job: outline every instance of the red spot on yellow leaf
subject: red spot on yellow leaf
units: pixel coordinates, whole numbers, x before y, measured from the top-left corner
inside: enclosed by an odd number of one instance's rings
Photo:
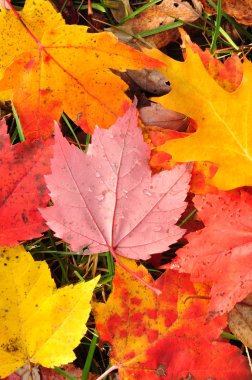
[[[33,58],[26,63],[25,64],[24,66],[25,70],[32,70],[35,66],[36,64],[34,59]]]
[[[43,59],[44,63],[47,63],[51,61],[52,59],[50,55],[46,54],[43,56]]]
[[[132,304],[136,305],[140,305],[142,301],[141,299],[136,297],[132,297],[130,300]]]

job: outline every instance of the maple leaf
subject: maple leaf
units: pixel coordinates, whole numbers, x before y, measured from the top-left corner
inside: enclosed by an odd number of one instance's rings
[[[81,150],[70,144],[63,138],[59,129],[56,129],[54,157],[52,161],[52,175],[46,176],[46,181],[54,206],[48,208],[41,211],[42,215],[46,220],[48,225],[58,237],[71,244],[72,249],[76,251],[88,246],[90,254],[110,250],[125,257],[147,259],[152,254],[164,251],[171,244],[177,241],[183,234],[183,230],[175,225],[186,206],[185,199],[190,178],[190,171],[188,165],[182,165],[169,172],[163,172],[157,175],[151,176],[151,171],[148,165],[149,153],[149,147],[143,140],[141,130],[137,125],[137,112],[134,104],[123,117],[118,119],[116,123],[107,130],[102,130],[96,127],[88,153],[84,154]]]
[[[190,273],[192,281],[210,282],[214,283],[211,290],[211,301],[209,305],[209,314],[211,317],[231,310],[235,304],[247,296],[252,290],[252,270],[251,266],[252,248],[252,223],[251,218],[252,196],[247,191],[236,191],[230,192],[220,192],[217,194],[208,194],[204,196],[195,196],[194,203],[198,211],[198,215],[205,225],[203,229],[196,231],[185,236],[189,243],[175,253],[179,256],[173,261],[172,268],[177,269],[181,272]]]
[[[117,265],[116,274],[113,280],[113,291],[106,304],[96,303],[93,308],[97,327],[101,341],[110,343],[112,347],[110,354],[112,368],[118,368],[120,379],[124,380],[143,379],[194,379],[200,380],[213,378],[219,380],[249,379],[251,375],[245,359],[236,347],[217,340],[221,331],[226,326],[226,317],[219,317],[207,324],[205,322],[208,302],[209,286],[191,283],[188,275],[179,274],[175,271],[167,270],[158,280],[154,281],[146,269],[131,260],[126,265],[152,285],[162,290],[162,294],[158,296]],[[234,368],[229,362],[236,363]]]
[[[87,283],[82,282],[74,286],[70,285],[56,290],[56,286],[50,275],[50,271],[46,262],[34,261],[31,255],[21,246],[10,248],[0,248],[0,287],[2,295],[0,302],[0,378],[7,376],[27,362],[37,363],[47,367],[52,367],[71,362],[75,359],[73,350],[78,344],[86,330],[84,326],[90,312],[90,301],[93,290],[98,281],[99,276]]]
[[[105,32],[95,34],[87,33],[87,26],[65,25],[62,17],[47,0],[27,0],[23,9],[20,13],[3,9],[0,13],[0,47],[1,51],[0,62],[0,98],[11,98],[18,112],[26,138],[33,139],[42,136],[49,137],[53,130],[53,120],[59,120],[63,111],[82,128],[87,132],[92,132],[96,123],[101,127],[108,127],[129,107],[130,101],[124,93],[128,86],[118,76],[112,73],[111,69],[123,71],[130,69],[153,68],[163,66],[160,62],[130,47],[119,42],[113,34]]]
[[[38,210],[39,207],[45,207],[50,199],[48,194],[43,175],[50,173],[50,159],[52,155],[52,146],[53,140],[42,141],[38,140],[31,143],[25,142],[11,145],[5,122],[3,119],[0,123],[0,164],[1,176],[0,197],[1,201],[0,206],[0,245],[16,245],[19,241],[26,240],[41,236],[40,234],[48,229]]]
[[[166,63],[166,68],[160,71],[169,78],[173,88],[172,92],[160,98],[154,98],[160,104],[190,117],[196,121],[198,128],[196,132],[185,138],[167,141],[160,149],[172,155],[173,160],[177,162],[206,161],[214,163],[218,166],[218,171],[208,183],[221,189],[226,190],[252,184],[251,129],[252,116],[250,111],[251,105],[249,96],[252,74],[251,63],[245,59],[243,65],[243,77],[239,88],[230,93],[223,88],[214,80],[205,67],[199,55],[193,51],[190,43],[186,42],[186,62],[178,62],[155,50],[148,53]],[[186,37],[187,42],[190,37]]]

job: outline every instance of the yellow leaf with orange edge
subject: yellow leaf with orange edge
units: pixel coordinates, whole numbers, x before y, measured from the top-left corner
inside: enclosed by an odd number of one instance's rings
[[[74,286],[70,285],[57,290],[46,262],[34,261],[31,255],[21,245],[11,248],[0,247],[0,374],[0,378],[6,377],[25,364],[29,362],[40,364],[46,367],[52,367],[71,362],[76,358],[73,349],[77,346],[87,329],[85,325],[91,309],[90,302],[93,291],[100,277],[98,277],[86,283],[82,282]]]
[[[252,185],[252,115],[251,110],[252,102],[250,97],[252,76],[252,64],[244,58],[243,69],[243,75],[240,86],[233,92],[235,84],[231,89],[225,84],[224,88],[219,85],[224,78],[217,67],[206,69],[201,57],[190,42],[188,35],[185,39],[186,49],[186,62],[178,62],[168,57],[159,51],[153,50],[148,54],[166,63],[166,68],[159,70],[170,79],[173,88],[172,92],[160,98],[155,98],[156,101],[165,107],[184,114],[196,121],[198,127],[196,132],[185,138],[168,141],[158,149],[172,155],[173,160],[177,162],[206,161],[217,165],[218,169],[215,175],[208,180],[207,184],[226,190],[247,185]],[[236,74],[236,83],[240,82],[239,65]],[[237,65],[233,64],[234,71]],[[213,78],[211,74],[215,76],[217,80]]]
[[[163,66],[160,62],[118,41],[113,34],[106,32],[93,34],[87,32],[87,26],[71,25],[66,25],[62,17],[54,8],[48,0],[27,0],[23,11],[15,13],[11,10],[1,9],[0,16],[0,100],[8,95],[12,100],[19,115],[23,130],[26,138],[35,139],[41,136],[45,138],[53,132],[53,120],[59,120],[63,111],[86,132],[92,133],[95,125],[106,128],[113,124],[117,118],[123,114],[131,102],[125,93],[127,86],[111,69],[122,71],[128,69],[155,68]]]

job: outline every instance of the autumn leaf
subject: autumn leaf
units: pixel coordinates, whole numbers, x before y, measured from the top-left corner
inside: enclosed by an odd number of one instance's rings
[[[158,149],[165,151],[172,155],[173,160],[177,162],[208,161],[218,166],[218,171],[207,183],[224,190],[252,184],[252,164],[250,143],[251,139],[250,127],[252,120],[250,99],[248,95],[252,78],[251,63],[245,59],[243,65],[243,76],[241,84],[237,90],[230,93],[220,86],[211,76],[205,67],[199,55],[192,50],[191,43],[186,42],[186,62],[178,62],[156,50],[148,53],[166,63],[166,68],[160,71],[169,78],[173,88],[172,92],[160,98],[154,98],[160,104],[190,117],[196,121],[198,128],[196,132],[185,138],[169,141]]]
[[[251,25],[252,21],[252,4],[251,0],[245,0],[237,2],[236,0],[222,0],[221,9],[229,15],[235,18],[239,23],[247,25]],[[212,6],[208,0],[200,0],[201,2],[204,6],[205,11],[210,14],[212,14],[216,13],[217,4],[217,0],[213,0],[213,3],[215,3],[215,7]]]
[[[109,250],[120,255],[132,258],[148,259],[150,255],[166,250],[169,245],[177,241],[183,234],[183,230],[175,225],[186,206],[184,200],[187,193],[190,176],[190,168],[186,165],[182,165],[171,171],[152,176],[148,165],[149,155],[149,147],[143,140],[141,130],[137,125],[137,112],[134,104],[123,117],[118,119],[116,123],[107,130],[96,128],[89,151],[85,154],[62,137],[60,130],[56,129],[54,157],[52,161],[52,175],[46,176],[46,182],[54,205],[41,211],[42,216],[46,219],[48,225],[58,237],[69,243],[74,251],[78,251],[84,247],[88,247],[90,254]]]
[[[198,45],[191,42],[187,35],[185,31],[181,29],[180,32],[182,40],[182,46],[185,50],[184,56],[186,60],[187,45],[194,51],[194,52],[198,54],[204,66],[212,78],[214,78],[222,88],[229,92],[233,92],[238,88],[242,81],[243,75],[243,67],[242,62],[239,58],[237,54],[233,54],[233,55],[229,57],[223,62],[221,60],[217,59],[211,54],[209,48],[203,51]]]
[[[163,65],[159,62],[130,47],[119,42],[113,34],[105,32],[95,34],[87,33],[87,26],[65,25],[64,20],[48,0],[27,0],[23,10],[19,12],[3,9],[0,13],[0,47],[1,51],[0,64],[0,98],[7,100],[7,97],[13,101],[19,115],[26,139],[35,139],[40,136],[49,137],[53,130],[53,120],[59,120],[63,111],[86,132],[92,132],[95,125],[106,128],[122,115],[130,103],[125,93],[127,86],[118,76],[112,73],[111,69],[123,71],[127,69],[155,68]]]
[[[143,128],[145,140],[150,144],[151,148],[151,157],[149,163],[154,173],[159,172],[162,170],[169,170],[176,165],[171,156],[166,152],[156,150],[159,146],[163,144],[172,139],[184,138],[189,135],[188,133],[175,131],[154,126],[144,127]],[[213,186],[207,184],[207,181],[212,178],[215,174],[218,168],[214,165],[209,162],[195,162],[192,169],[192,176],[190,184],[190,191],[195,194],[204,194],[210,192],[215,192],[218,190]],[[188,127],[190,129],[194,126],[191,122]]]
[[[40,234],[48,229],[38,210],[39,207],[46,207],[50,198],[49,197],[43,176],[50,173],[50,159],[52,155],[52,138],[45,141],[38,140],[31,143],[25,142],[11,145],[5,122],[3,119],[0,123],[0,166],[1,176],[0,197],[1,201],[0,206],[0,245],[14,246],[20,241],[42,236]]]
[[[96,302],[94,309],[96,324],[101,341],[109,343],[112,347],[110,353],[110,364],[119,370],[119,375],[121,380],[148,379],[188,379],[203,380],[213,378],[217,380],[250,379],[251,375],[245,360],[236,347],[218,340],[219,334],[226,324],[226,317],[219,317],[207,324],[205,322],[208,303],[207,297],[209,290],[208,286],[190,283],[188,275],[179,274],[174,271],[168,270],[155,282],[143,266],[139,266],[133,261],[128,261],[127,265],[135,272],[150,284],[162,290],[162,294],[158,296],[117,265],[116,274],[113,280],[113,291],[106,304]]]
[[[47,367],[52,367],[71,362],[75,359],[74,349],[78,344],[86,330],[85,324],[90,312],[90,301],[93,290],[98,281],[98,277],[87,283],[82,282],[74,286],[70,285],[56,290],[56,286],[50,275],[50,271],[46,262],[34,261],[31,255],[25,251],[21,245],[11,248],[1,248],[0,261],[0,289],[1,293],[0,304],[0,379],[12,373],[27,362],[37,363]]]
[[[252,249],[252,223],[251,216],[252,196],[247,191],[237,191],[230,192],[220,192],[217,194],[209,194],[202,196],[195,196],[194,203],[198,211],[198,217],[203,221],[205,228],[187,235],[188,244],[176,252],[178,256],[173,262],[172,268],[177,269],[181,272],[190,273],[192,281],[212,282],[211,299],[209,306],[209,316],[213,317],[231,310],[235,304],[247,296],[252,290],[252,271],[251,267]]]

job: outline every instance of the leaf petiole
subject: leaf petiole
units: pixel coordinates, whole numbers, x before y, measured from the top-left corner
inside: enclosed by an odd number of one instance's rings
[[[140,277],[134,272],[125,265],[118,256],[113,247],[110,247],[110,251],[112,255],[116,261],[120,266],[134,277],[140,282],[145,285],[145,286],[151,290],[158,296],[162,294],[162,292],[158,289],[157,288],[152,286],[149,284],[144,280]]]

